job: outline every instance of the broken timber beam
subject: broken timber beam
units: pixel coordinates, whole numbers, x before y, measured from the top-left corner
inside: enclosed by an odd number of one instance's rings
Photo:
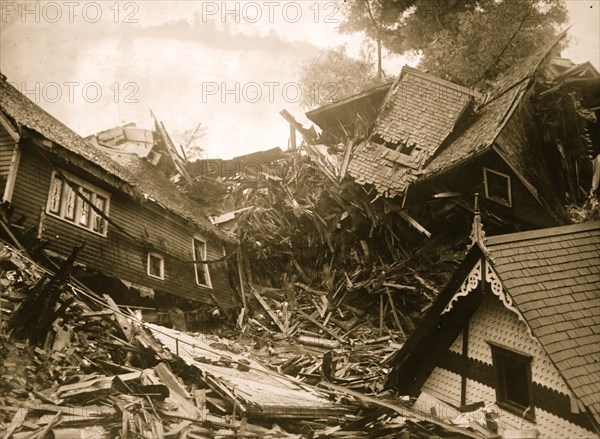
[[[295,311],[302,317],[306,320],[307,320],[324,331],[342,344],[345,342],[344,339],[324,325],[319,322],[318,321],[307,314],[300,310]]]
[[[472,439],[481,439],[480,435],[472,433],[465,429],[461,429],[445,423],[438,421],[423,413],[418,412],[409,408],[393,404],[389,402],[354,391],[347,388],[324,381],[323,381],[318,384],[320,385],[334,391],[339,394],[344,394],[352,396],[362,402],[387,408],[392,410],[404,417],[411,416],[422,420],[424,419],[445,429],[454,433],[458,433]]]
[[[256,290],[252,288],[251,291],[253,295],[260,304],[265,310],[284,335],[287,335],[285,329],[283,325],[279,320],[277,316],[271,309],[265,300],[260,295]]]
[[[404,210],[399,210],[398,213],[408,224],[424,235],[429,238],[431,237],[431,233],[420,224],[410,215]]]

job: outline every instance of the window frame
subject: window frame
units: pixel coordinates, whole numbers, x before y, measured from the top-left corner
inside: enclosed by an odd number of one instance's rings
[[[507,207],[512,207],[512,184],[510,175],[485,167],[483,167],[483,171],[485,194],[486,198],[498,203]],[[488,173],[494,174],[496,176],[502,177],[506,179],[507,183],[507,199],[506,199],[490,194],[488,178]]]
[[[146,263],[147,267],[147,275],[150,277],[157,279],[164,280],[165,270],[165,263],[164,258],[161,254],[156,252],[151,251],[147,253],[147,259]],[[150,272],[151,264],[151,258],[158,258],[160,261],[160,275],[158,276]]]
[[[63,171],[59,174],[57,171],[53,171],[51,177],[48,192],[45,212],[48,215],[99,236],[107,237],[108,229],[108,222],[98,214],[89,205],[87,212],[87,225],[81,223],[81,214],[85,211],[84,206],[86,205],[81,196],[69,186],[65,179],[74,185],[78,187],[82,194],[89,194],[89,200],[94,206],[97,197],[104,200],[104,213],[108,218],[110,206],[110,193],[99,188],[81,179]],[[73,218],[67,217],[67,200],[65,197],[72,192],[74,197]],[[98,216],[104,221],[103,226],[101,231],[95,230],[95,226]],[[59,203],[58,204],[58,209],[53,209],[53,193],[58,192]],[[60,187],[57,192],[55,185],[58,180],[60,183]]]
[[[209,269],[208,264],[202,264],[194,263],[194,273],[196,285],[206,288],[212,289],[212,282]],[[208,256],[208,240],[201,235],[196,234],[192,238],[192,249],[193,261],[196,261],[200,260],[196,258],[196,242],[200,242],[203,243],[204,249],[204,260],[207,260]],[[198,272],[200,268],[204,270],[205,278],[207,282],[206,284],[201,283],[199,279]]]
[[[496,382],[495,386],[496,398],[496,403],[499,407],[531,422],[535,422],[535,409],[533,397],[533,386],[531,366],[533,357],[530,355],[490,341],[487,341],[492,353],[492,360]],[[509,399],[507,395],[507,385],[505,367],[505,361],[511,361],[521,363],[526,367],[527,381],[527,386],[529,405],[525,406]]]

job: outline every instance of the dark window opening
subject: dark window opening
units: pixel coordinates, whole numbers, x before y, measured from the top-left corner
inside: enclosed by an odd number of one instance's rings
[[[512,206],[511,183],[510,176],[501,173],[490,169],[484,168],[483,170],[484,174],[485,196],[489,199],[506,206],[510,207]]]
[[[398,151],[404,154],[409,155],[414,151],[416,144],[416,143],[412,142],[414,143],[407,143],[402,146]]]
[[[533,422],[535,421],[532,394],[531,363],[531,357],[502,347],[490,344],[492,351],[493,363],[496,374],[496,394],[497,404],[502,408]]]
[[[397,143],[389,142],[384,140],[380,135],[376,134],[371,138],[372,143],[373,142],[386,147],[393,150],[397,150],[397,148],[399,144]]]
[[[156,253],[148,253],[147,264],[147,273],[149,276],[161,279],[164,279],[164,260],[162,256]]]

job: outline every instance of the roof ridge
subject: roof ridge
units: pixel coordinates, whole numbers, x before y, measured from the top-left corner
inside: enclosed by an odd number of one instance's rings
[[[426,72],[424,72],[406,65],[402,67],[401,76],[407,73],[413,74],[424,79],[447,87],[479,99],[483,97],[483,94],[473,88],[469,88],[452,82],[431,74]]]
[[[587,231],[592,230],[600,229],[600,221],[594,221],[590,222],[574,224],[549,228],[535,230],[487,237],[486,242],[487,247],[505,243],[544,238],[552,236],[558,236],[567,234]]]

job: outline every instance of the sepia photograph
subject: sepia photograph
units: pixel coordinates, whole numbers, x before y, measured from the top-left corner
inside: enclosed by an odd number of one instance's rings
[[[600,0],[0,0],[0,439],[600,439]]]

